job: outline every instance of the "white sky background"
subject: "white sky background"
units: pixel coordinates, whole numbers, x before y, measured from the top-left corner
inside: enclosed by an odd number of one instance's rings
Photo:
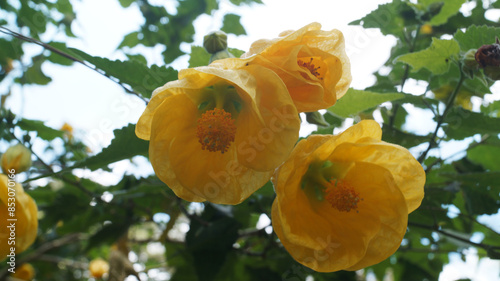
[[[374,78],[371,74],[387,60],[391,48],[395,42],[395,38],[382,36],[377,30],[366,30],[356,26],[347,26],[349,22],[359,19],[376,8],[379,4],[390,2],[386,0],[357,0],[353,1],[325,0],[264,0],[265,5],[255,5],[238,8],[228,4],[220,4],[221,11],[211,16],[203,15],[195,23],[197,32],[194,45],[202,45],[203,36],[207,33],[219,29],[222,16],[227,12],[239,14],[247,32],[246,36],[229,36],[228,43],[230,47],[248,50],[251,42],[263,38],[274,38],[283,30],[297,29],[314,21],[321,23],[324,30],[337,29],[343,31],[346,41],[346,49],[350,58],[353,78],[352,87],[362,89],[373,84]],[[75,128],[77,137],[81,138],[95,152],[108,145],[113,136],[112,130],[137,121],[145,107],[144,103],[136,97],[124,94],[122,88],[104,77],[78,64],[71,67],[64,67],[45,64],[43,71],[53,79],[50,85],[41,87],[15,87],[8,104],[11,109],[25,118],[45,121],[48,126],[59,128],[66,122]],[[68,39],[52,35],[45,36],[42,41],[66,40],[69,46],[77,48],[95,56],[100,56],[112,59],[125,59],[124,55],[116,50],[124,35],[136,30],[143,21],[136,5],[123,9],[116,0],[108,1],[96,0],[72,1],[78,17],[72,28],[79,39]],[[491,281],[500,280],[500,262],[486,259],[478,261],[475,255],[471,254],[465,263],[459,259],[452,257],[452,265],[446,266],[438,281],[450,281],[462,278],[470,278],[474,281]],[[82,175],[111,184],[117,180],[110,175],[96,175],[82,171]],[[144,54],[154,63],[161,64],[161,49]],[[114,164],[118,174],[132,170],[127,162]],[[148,168],[141,170],[145,174],[153,173],[148,163],[135,160]],[[187,67],[187,57],[176,62],[178,68]],[[172,0],[157,0],[157,4],[165,3],[175,10]],[[190,51],[190,45],[184,45],[184,51]],[[34,47],[35,53],[40,51]]]

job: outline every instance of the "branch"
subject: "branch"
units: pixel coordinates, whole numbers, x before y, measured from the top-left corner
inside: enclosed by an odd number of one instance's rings
[[[20,265],[37,259],[47,252],[56,248],[58,248],[67,244],[73,243],[82,240],[87,239],[88,235],[80,233],[73,233],[68,235],[67,235],[55,240],[50,241],[44,244],[39,247],[34,251],[22,257],[16,261],[16,265]],[[4,278],[9,274],[8,267],[0,273],[0,280],[4,280]]]
[[[418,160],[421,164],[425,159],[428,153],[433,147],[436,142],[436,140],[438,132],[442,125],[446,116],[451,108],[452,108],[457,95],[465,79],[465,76],[459,64],[460,73],[460,77],[456,87],[455,88],[449,98],[446,104],[445,110],[443,112],[439,117],[437,121],[437,124],[433,134],[432,135],[427,148],[420,156]]]
[[[132,94],[138,97],[142,100],[147,104],[149,102],[143,96],[119,82],[114,79],[103,71],[91,65],[86,62],[75,57],[56,48],[31,37],[25,36],[19,33],[13,31],[3,26],[0,26],[0,32],[14,37],[27,42],[35,44],[40,46],[72,61],[79,63],[92,70],[102,75],[117,84],[124,89],[126,93]]]
[[[440,229],[438,226],[433,226],[412,222],[408,222],[408,225],[430,230],[451,238],[455,239],[473,246],[484,249],[488,252],[494,250],[500,250],[500,246],[495,246],[482,243],[478,243],[470,241],[471,240],[456,235]]]

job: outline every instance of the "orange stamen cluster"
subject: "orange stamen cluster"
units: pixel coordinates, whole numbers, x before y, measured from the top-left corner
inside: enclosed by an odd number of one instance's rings
[[[201,118],[198,119],[197,134],[198,138],[203,150],[208,150],[212,152],[219,151],[223,153],[227,151],[230,145],[235,139],[236,127],[230,113],[227,112],[222,109],[214,108],[213,110],[209,110],[202,114]]]
[[[356,192],[353,187],[343,180],[331,180],[327,189],[325,198],[331,205],[333,207],[342,212],[348,212],[352,210],[357,210],[358,206],[357,205],[360,200],[363,200],[359,197],[359,193]]]
[[[317,67],[312,63],[313,61],[313,57],[312,59],[311,57],[309,62],[305,62],[301,60],[298,60],[298,65],[301,67],[303,67],[310,71],[310,73],[316,77],[321,80],[324,78],[320,77],[321,74],[317,71],[321,68],[319,66]]]

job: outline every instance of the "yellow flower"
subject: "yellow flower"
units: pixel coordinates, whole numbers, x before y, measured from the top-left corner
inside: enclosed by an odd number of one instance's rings
[[[64,132],[64,135],[69,139],[67,140],[72,140],[73,136],[73,128],[70,124],[66,123],[64,123],[60,129],[60,130]]]
[[[164,182],[180,197],[186,200],[199,202],[207,200],[218,204],[238,204],[267,182],[275,169],[287,158],[298,138],[300,123],[297,112],[283,82],[270,70],[258,65],[252,65],[240,70],[218,68],[207,66],[179,71],[179,80],[170,82],[154,91],[152,98],[136,126],[137,137],[150,141],[149,154],[152,165],[158,177]]]
[[[0,174],[0,261],[9,256],[20,253],[27,249],[34,241],[37,235],[38,223],[38,211],[35,201],[25,192],[20,184],[15,182],[13,178],[4,174]]]
[[[110,267],[108,262],[100,258],[96,258],[98,259],[93,259],[89,264],[89,269],[91,276],[98,279],[103,277],[104,275],[109,273],[109,269]]]
[[[406,230],[408,214],[419,206],[424,194],[425,173],[422,167],[405,148],[381,141],[381,128],[374,120],[364,120],[338,135],[313,135],[299,142],[289,158],[276,172],[273,179],[277,196],[272,207],[272,218],[273,228],[283,245],[296,261],[316,271],[327,272],[342,270],[357,270],[380,262],[394,253],[399,247]]]
[[[2,156],[0,160],[2,169],[5,174],[16,174],[27,170],[31,167],[32,163],[31,156],[31,151],[22,144],[16,144],[16,145],[9,147]]]
[[[34,267],[31,264],[27,263],[22,264],[22,265],[15,269],[15,271],[11,276],[20,280],[24,280],[29,281],[33,279],[35,275],[35,271]]]
[[[323,31],[319,23],[312,23],[296,31],[284,32],[278,38],[270,40],[259,40],[253,43],[249,51],[242,56],[243,59],[231,59],[235,65],[239,63],[244,65],[259,64],[269,68],[278,74],[285,84],[299,112],[310,112],[330,107],[341,97],[346,93],[351,82],[350,63],[345,51],[345,46],[343,34],[339,30]]]

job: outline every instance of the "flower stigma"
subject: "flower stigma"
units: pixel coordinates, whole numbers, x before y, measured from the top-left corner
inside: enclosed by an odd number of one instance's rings
[[[363,199],[359,197],[359,193],[355,191],[353,187],[347,182],[341,179],[333,179],[327,184],[328,186],[325,192],[326,192],[325,199],[330,203],[332,207],[342,212],[348,212],[352,210],[356,210],[356,212],[360,212],[357,210],[358,206],[357,203]]]
[[[224,109],[215,108],[212,110],[208,110],[200,116],[197,122],[197,135],[202,146],[202,150],[207,150],[212,152],[219,151],[223,153],[227,151],[231,144],[235,140],[236,130],[236,126],[232,118],[231,113],[225,111]]]
[[[304,68],[306,69],[313,75],[317,78],[321,80],[324,78],[320,77],[321,75],[318,71],[320,68],[320,66],[316,67],[313,63],[313,58],[311,57],[309,62],[304,62],[304,61],[300,59],[297,61],[299,66]],[[303,75],[305,79],[309,78],[304,75]]]

